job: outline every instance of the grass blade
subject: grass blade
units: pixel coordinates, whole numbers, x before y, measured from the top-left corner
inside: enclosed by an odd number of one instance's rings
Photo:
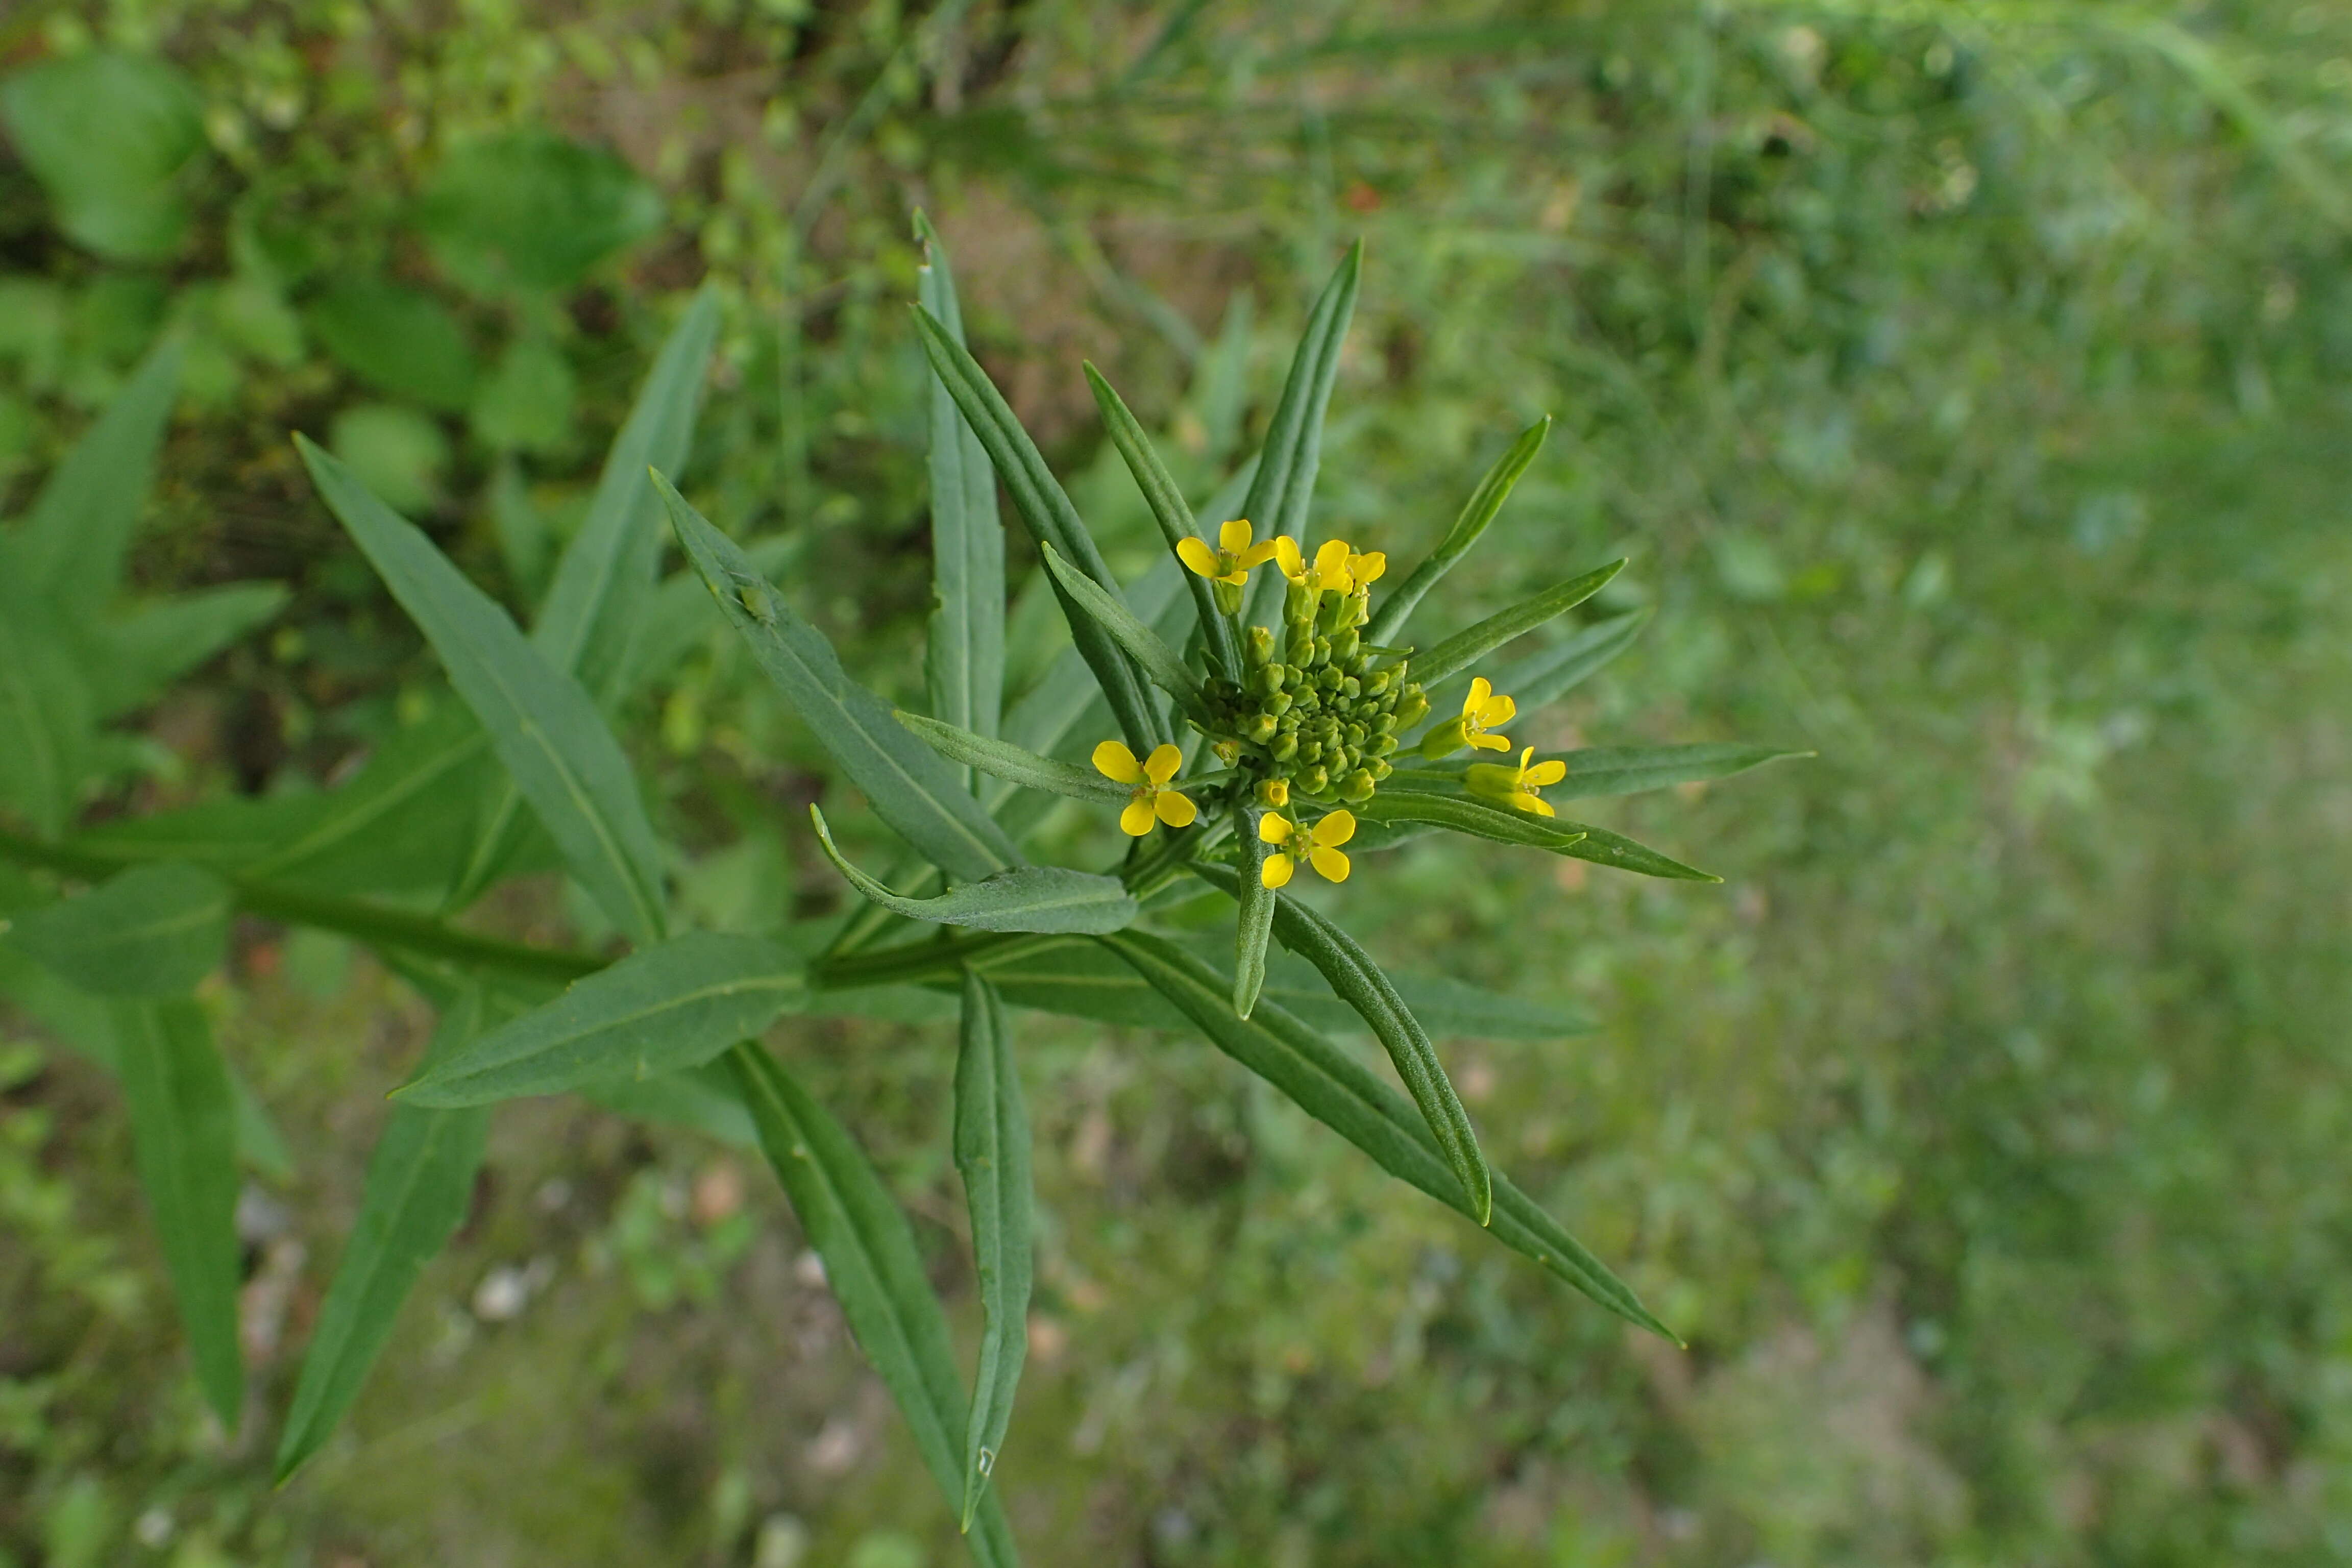
[[[1538,452],[1551,427],[1553,418],[1548,414],[1520,434],[1507,451],[1487,472],[1439,545],[1389,595],[1362,634],[1364,641],[1382,645],[1395,645],[1412,611],[1476,542],[1499,511],[1521,475]]]
[[[445,1110],[394,1105],[369,1160],[360,1210],[320,1312],[274,1458],[275,1480],[281,1485],[324,1444],[356,1399],[422,1269],[442,1250],[467,1214],[485,1148],[489,1113],[487,1109]],[[443,1016],[427,1054],[428,1065],[472,1039],[485,1021],[479,993],[470,993]]]
[[[424,534],[376,500],[338,459],[298,436],[297,443],[320,493],[439,654],[453,684],[488,733],[494,748],[561,850],[568,868],[633,942],[656,941],[665,926],[660,856],[627,762],[585,690],[525,639],[504,611],[457,572]]]
[[[1176,480],[1163,463],[1143,428],[1116,392],[1090,362],[1083,367],[1108,433],[1144,497],[1171,555],[1181,539],[1202,535]],[[1193,598],[1197,621],[1219,669],[1237,679],[1242,667],[1238,644],[1230,619],[1218,612],[1210,581],[1186,570],[1183,576]]]
[[[749,644],[759,664],[882,819],[921,855],[953,876],[975,880],[1022,861],[1011,841],[963,787],[956,771],[895,721],[890,708],[846,675],[828,641],[758,574],[741,551],[656,475],[656,481],[681,542],[726,617]]]
[[[1121,958],[1216,1046],[1373,1158],[1383,1169],[1474,1220],[1477,1216],[1424,1120],[1408,1100],[1343,1051],[1272,1001],[1263,1001],[1250,1020],[1237,1019],[1227,1005],[1223,977],[1198,958],[1161,937],[1131,931],[1097,940]],[[1538,1263],[1610,1311],[1670,1340],[1675,1338],[1612,1273],[1507,1178],[1497,1177],[1488,1235]]]
[[[952,1506],[961,1512],[965,1492],[960,1452],[969,1413],[943,1313],[932,1291],[904,1215],[851,1136],[762,1047],[743,1043],[726,1057],[759,1133],[762,1150],[788,1195],[804,1233],[825,1266],[828,1282],[855,1336],[908,1423],[919,1454]],[[1000,1502],[993,1491],[982,1497],[967,1542],[982,1568],[1010,1568],[1016,1559]]]
[[[1065,596],[1066,605],[1073,605],[1108,633],[1153,683],[1176,699],[1187,710],[1204,714],[1198,679],[1171,647],[1129,610],[1121,599],[1108,592],[1068,563],[1049,542],[1040,546],[1043,562]]]
[[[995,474],[985,450],[943,381],[934,374],[929,390],[929,434],[935,607],[929,626],[925,666],[930,704],[934,717],[981,735],[994,736],[1000,728],[1004,669],[1004,540],[997,502]],[[956,344],[965,342],[960,308],[945,248],[926,217],[918,212],[914,226],[925,258],[919,273],[919,300]],[[978,781],[967,773],[968,787]]]
[[[1277,891],[1272,916],[1273,931],[1284,946],[1317,967],[1338,995],[1358,1012],[1387,1052],[1468,1199],[1467,1212],[1483,1226],[1491,1223],[1493,1176],[1476,1141],[1475,1133],[1426,1031],[1380,966],[1342,928],[1297,900]],[[1231,868],[1195,865],[1196,874],[1239,899],[1238,879]]]
[[[151,486],[157,455],[177,392],[180,353],[175,344],[166,344],[152,353],[46,481],[11,545],[23,585],[77,618],[93,612],[112,597],[120,585],[128,548]]]
[[[1118,784],[1094,769],[1039,754],[1007,742],[983,736],[948,723],[898,710],[893,714],[899,723],[946,758],[1009,783],[1066,796],[1101,802],[1125,802],[1132,793],[1131,786]]]
[[[643,950],[575,984],[562,996],[484,1036],[459,1044],[394,1095],[403,1103],[442,1109],[487,1104],[514,1097],[559,1093],[603,1079],[642,1079],[698,1066],[715,1058],[737,1040],[755,1036],[807,991],[803,970],[776,943],[751,936],[694,931]]]
[[[161,999],[186,994],[225,958],[232,890],[220,878],[184,862],[164,862],[124,870],[92,891],[21,917],[7,932],[7,941],[93,996]]]
[[[1352,246],[1316,300],[1288,371],[1241,514],[1254,522],[1264,537],[1289,533],[1311,556],[1308,512],[1319,463],[1321,432],[1346,333],[1351,321],[1360,279],[1363,245],[1360,240]],[[1285,586],[1278,574],[1268,573],[1255,586],[1246,622],[1279,626],[1271,609],[1280,599]]]
[[[667,338],[604,464],[586,517],[562,557],[531,635],[533,644],[554,668],[577,675],[589,692],[604,700],[626,678],[642,612],[652,593],[659,550],[659,508],[648,479],[649,468],[676,475],[685,466],[720,316],[718,296],[707,288],[697,298]]]
[[[824,854],[863,896],[877,904],[907,918],[984,930],[1058,934],[1097,934],[1123,929],[1138,917],[1139,907],[1120,880],[1058,867],[1021,867],[951,889],[938,898],[902,898],[854,866],[837,850],[820,810],[812,805],[811,815]]]
[[[1028,1304],[1032,1285],[1030,1130],[1002,1002],[987,982],[968,971],[963,982],[961,1038],[955,1078],[953,1158],[966,1192],[982,1313],[982,1331],[971,1407],[965,1436],[961,1523],[967,1532],[1000,1456],[1025,1355]]]
[[[1614,578],[1627,563],[1622,559],[1558,584],[1520,604],[1481,621],[1412,658],[1412,675],[1428,689],[1492,650],[1540,626],[1586,600]]]
[[[1025,526],[1040,547],[1051,544],[1108,594],[1118,599],[1118,588],[1076,509],[996,387],[964,347],[927,310],[914,310],[919,337],[940,383],[949,390],[1001,476]],[[1142,755],[1168,738],[1143,691],[1136,670],[1108,635],[1092,618],[1074,613],[1059,578],[1055,584],[1079,653],[1085,658],[1130,746]]]
[[[226,1066],[215,1047],[204,1013],[194,1001],[117,1005],[113,1010],[117,1059],[129,1112],[134,1165],[152,1212],[162,1251],[173,1283],[200,1385],[215,1413],[232,1433],[238,1426],[245,1388],[236,1314],[241,1257],[234,1223],[237,1187],[234,1097]]]

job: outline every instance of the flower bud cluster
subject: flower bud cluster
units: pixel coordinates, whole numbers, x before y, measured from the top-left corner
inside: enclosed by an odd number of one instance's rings
[[[1339,573],[1340,586],[1326,587],[1310,573],[1288,580],[1280,632],[1252,626],[1244,636],[1240,680],[1213,677],[1204,693],[1217,750],[1266,801],[1295,794],[1322,804],[1365,802],[1390,773],[1399,737],[1424,718],[1430,705],[1402,657],[1374,667],[1391,652],[1363,644],[1360,630],[1368,619],[1369,581],[1357,584]]]

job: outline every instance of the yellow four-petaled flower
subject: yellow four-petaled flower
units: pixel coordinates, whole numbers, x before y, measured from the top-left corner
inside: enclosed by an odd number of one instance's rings
[[[1525,748],[1517,765],[1474,763],[1467,768],[1466,785],[1471,794],[1496,799],[1518,810],[1549,817],[1557,815],[1551,805],[1541,799],[1538,792],[1543,786],[1559,783],[1566,775],[1566,763],[1556,759],[1530,765],[1534,747]]]
[[[1351,868],[1349,858],[1338,847],[1351,839],[1357,826],[1351,812],[1342,809],[1328,813],[1303,836],[1296,824],[1286,817],[1269,811],[1259,819],[1259,838],[1268,843],[1283,845],[1303,837],[1305,857],[1317,872],[1333,883],[1346,880]],[[1296,863],[1292,855],[1286,851],[1268,856],[1262,864],[1261,881],[1265,887],[1277,889],[1286,885],[1295,874]]]
[[[1177,542],[1176,552],[1185,565],[1199,576],[1235,585],[1244,584],[1249,572],[1276,553],[1278,540],[1253,543],[1253,526],[1247,520],[1233,520],[1221,524],[1218,546],[1213,549],[1203,539],[1188,537]]]
[[[1318,548],[1311,563],[1307,560],[1297,543],[1286,534],[1273,540],[1277,565],[1288,580],[1312,591],[1333,590],[1345,594],[1352,591],[1354,580],[1350,574],[1351,559],[1371,563],[1373,556],[1356,556],[1345,541],[1329,540]],[[1381,567],[1384,569],[1385,556],[1379,556]]]
[[[1186,795],[1167,786],[1181,766],[1182,754],[1175,744],[1161,743],[1140,764],[1127,744],[1108,739],[1097,746],[1091,759],[1099,773],[1117,783],[1135,786],[1128,805],[1122,809],[1118,824],[1130,837],[1149,834],[1157,820],[1176,828],[1190,826],[1197,817],[1197,807]]]
[[[1508,738],[1486,732],[1510,721],[1516,715],[1516,702],[1511,697],[1494,694],[1489,681],[1482,677],[1474,679],[1459,717],[1432,730],[1421,744],[1423,757],[1433,760],[1448,755],[1466,744],[1475,749],[1508,752]]]

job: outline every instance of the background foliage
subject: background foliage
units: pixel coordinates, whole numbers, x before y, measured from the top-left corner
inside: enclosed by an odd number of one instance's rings
[[[1202,479],[1251,447],[1312,287],[1360,232],[1369,272],[1327,439],[1319,506],[1334,532],[1432,541],[1511,431],[1548,410],[1560,424],[1484,550],[1444,590],[1483,614],[1589,560],[1633,557],[1610,604],[1654,603],[1655,622],[1540,742],[1779,738],[1822,759],[1601,818],[1731,879],[1711,889],[1406,847],[1344,894],[1378,950],[1592,1014],[1573,1043],[1457,1042],[1457,1079],[1500,1155],[1560,1184],[1565,1215],[1693,1345],[1666,1351],[1463,1237],[1190,1040],[1039,1024],[1028,1055],[1042,1234],[1015,1516],[1035,1563],[2316,1562],[2352,1557],[2352,1397],[2342,1023],[2352,997],[2345,519],[2352,27],[2319,5],[1322,5],[688,3],[598,6],[131,1],[12,7],[0,21],[0,514],[10,514],[162,333],[181,343],[184,389],[127,580],[137,602],[255,581],[291,590],[194,678],[112,723],[87,822],[217,796],[310,789],[419,718],[436,665],[301,479],[287,430],[326,442],[512,604],[533,600],[652,348],[706,276],[729,312],[689,487],[711,516],[801,542],[800,604],[887,693],[918,690],[928,574],[909,206],[931,210],[955,252],[970,332],[1131,574],[1158,546],[1075,370],[1092,356]],[[952,1562],[952,1535],[775,1198],[743,1155],[576,1109],[509,1107],[454,1250],[430,1270],[352,1426],[292,1487],[270,1491],[266,1420],[225,1442],[191,1378],[110,1079],[10,1020],[0,1076],[0,1560],[38,1563]],[[205,1006],[286,1145],[240,1198],[252,1411],[280,1411],[374,1132],[425,1016],[400,984],[331,941],[247,923]],[[633,710],[699,922],[751,930],[840,896],[799,826],[816,754],[717,632]],[[963,1269],[946,1150],[946,1031],[914,1021],[785,1025],[777,1040],[912,1198],[943,1283]],[[550,881],[486,915],[514,932],[600,937],[593,908]],[[1043,668],[1055,620],[1018,549],[1013,668]]]

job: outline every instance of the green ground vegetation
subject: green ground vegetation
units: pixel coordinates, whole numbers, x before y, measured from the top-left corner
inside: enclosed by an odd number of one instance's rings
[[[210,799],[310,791],[430,716],[439,668],[306,484],[289,431],[328,445],[510,606],[533,605],[653,350],[706,281],[725,319],[687,491],[740,536],[887,696],[918,693],[929,575],[911,208],[929,210],[954,251],[969,333],[1130,578],[1160,547],[1077,369],[1101,363],[1202,499],[1255,447],[1314,287],[1360,236],[1366,278],[1323,451],[1323,526],[1405,555],[1433,544],[1512,433],[1549,412],[1552,439],[1445,598],[1466,622],[1598,560],[1632,559],[1591,613],[1654,612],[1638,645],[1522,737],[1546,747],[1746,738],[1818,752],[1735,783],[1594,805],[1592,816],[1727,878],[1701,887],[1417,843],[1363,859],[1338,900],[1380,954],[1591,1016],[1577,1038],[1442,1042],[1486,1142],[1690,1342],[1647,1341],[1417,1201],[1194,1039],[1023,1018],[1040,1202],[1035,1312],[1007,1509],[1038,1564],[2310,1563],[2352,1559],[2352,1128],[2343,1021],[2352,1015],[2352,548],[2343,482],[2352,442],[2352,20],[2305,3],[1314,4],[500,0],[26,0],[0,13],[0,517],[21,504],[162,338],[180,345],[180,396],[125,584],[142,601],[250,583],[208,662],[102,731],[103,788],[58,808],[87,826]],[[201,1004],[277,1139],[247,1129],[246,1421],[225,1438],[193,1376],[112,1080],[22,1014],[0,1014],[0,1564],[943,1563],[956,1530],[849,1339],[779,1194],[742,1151],[553,1101],[502,1109],[478,1192],[341,1435],[281,1490],[270,1450],[374,1134],[430,1024],[404,984],[335,940],[246,921]],[[822,757],[710,619],[627,719],[697,923],[749,931],[844,906],[803,824]],[[772,1037],[905,1194],[968,1342],[976,1326],[947,1134],[951,1027],[911,1016],[781,1025]],[[594,944],[610,933],[552,875],[473,914],[484,931]],[[1034,679],[1065,639],[1035,561],[1016,536],[1009,663]],[[1066,805],[1047,830],[1072,851],[1113,841],[1104,814]],[[849,855],[887,859],[854,800],[825,801]]]

